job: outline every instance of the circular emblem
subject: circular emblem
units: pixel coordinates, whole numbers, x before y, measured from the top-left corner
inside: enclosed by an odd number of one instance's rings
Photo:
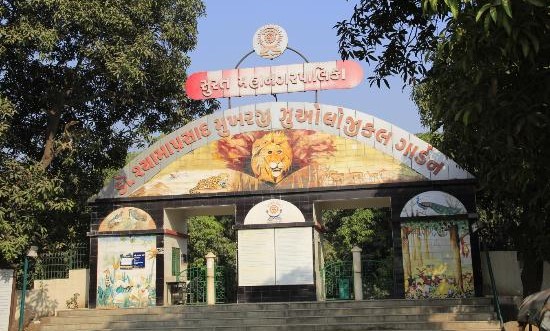
[[[253,40],[253,47],[255,52],[260,56],[267,59],[272,59],[277,57],[281,55],[285,50],[288,44],[288,39],[286,31],[281,27],[277,25],[269,24],[262,27],[258,29],[254,35]]]
[[[278,221],[281,219],[280,216],[281,212],[282,214],[282,209],[280,203],[276,201],[272,201],[267,207],[266,211],[269,217],[268,216],[268,221]]]

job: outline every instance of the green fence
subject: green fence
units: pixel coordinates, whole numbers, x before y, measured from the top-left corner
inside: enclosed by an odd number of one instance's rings
[[[393,278],[393,270],[391,260],[383,260],[363,259],[361,268],[363,299],[380,299],[387,298],[392,296],[394,283]],[[354,299],[353,283],[353,265],[352,261],[336,261],[326,263],[324,268],[321,271],[325,288],[325,296],[327,300],[349,300]]]
[[[69,277],[69,270],[74,269],[87,269],[89,264],[88,246],[77,246],[77,247],[60,252],[40,254],[36,259],[29,258],[29,263],[27,289],[32,289],[35,280],[61,279],[65,279]],[[21,265],[16,271],[16,285],[18,290],[21,290],[23,277],[23,268]]]
[[[207,287],[206,283],[207,274],[207,270],[205,266],[199,266],[197,267],[192,267],[186,270],[188,283],[186,291],[188,298],[186,302],[188,304],[205,304],[207,300]],[[226,271],[224,267],[216,265],[214,272],[216,303],[225,303],[226,297],[226,279],[225,275]]]
[[[325,287],[325,295],[327,300],[348,300],[353,299],[353,270],[351,261],[337,261],[326,263],[324,268],[321,271]]]
[[[227,286],[228,286],[226,282],[226,267],[222,266],[215,265],[215,291],[216,303],[225,303],[226,301],[226,296]]]
[[[39,255],[36,261],[34,273],[34,279],[37,280],[58,279],[69,278],[69,270],[74,269],[83,269],[88,268],[89,261],[88,252],[88,248],[84,246],[80,246],[66,251],[49,253]]]
[[[187,287],[188,299],[187,304],[202,304],[206,303],[206,266],[200,266],[198,267],[192,267],[187,269],[187,277],[188,283]]]
[[[394,283],[393,274],[392,260],[380,260],[362,259],[362,273],[363,299],[367,300],[370,299],[384,299],[392,296]]]

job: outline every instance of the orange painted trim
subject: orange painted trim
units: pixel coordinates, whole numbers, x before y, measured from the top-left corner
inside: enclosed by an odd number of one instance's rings
[[[325,226],[321,224],[316,222],[314,226],[314,228],[318,231],[322,233],[325,233],[327,230]]]
[[[170,229],[164,229],[163,233],[166,235],[169,235],[182,238],[187,238],[189,237],[188,234],[186,234]]]

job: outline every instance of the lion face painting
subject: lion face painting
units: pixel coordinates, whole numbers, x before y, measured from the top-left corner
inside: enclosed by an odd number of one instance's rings
[[[266,184],[265,188],[282,186],[290,178],[298,171],[317,164],[317,160],[324,160],[332,155],[336,150],[334,139],[329,134],[322,134],[309,130],[285,130],[283,131],[257,131],[237,134],[217,141],[213,152],[214,157],[224,162],[226,168],[240,173],[235,181],[237,185],[233,189],[240,189],[238,183],[257,190]]]
[[[292,163],[292,149],[285,134],[280,132],[270,132],[254,142],[252,146],[251,165],[254,175],[259,179],[263,181],[277,184],[283,179],[285,175],[291,167]]]

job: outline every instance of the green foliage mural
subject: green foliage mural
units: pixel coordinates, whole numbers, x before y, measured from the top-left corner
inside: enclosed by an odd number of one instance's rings
[[[406,297],[411,299],[426,298],[452,298],[469,297],[474,295],[473,276],[469,230],[467,221],[412,221],[401,223],[401,235]]]

